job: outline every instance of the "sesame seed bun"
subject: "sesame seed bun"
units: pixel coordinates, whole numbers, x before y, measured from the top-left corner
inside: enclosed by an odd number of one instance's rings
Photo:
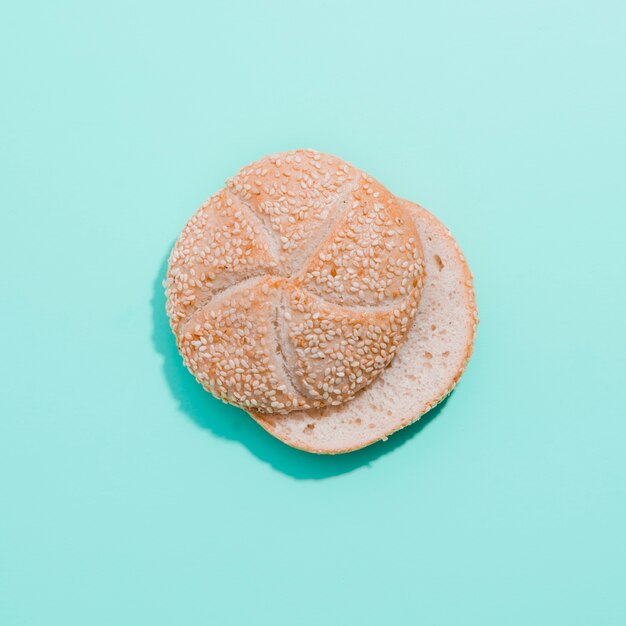
[[[185,226],[170,256],[166,285],[167,311],[184,363],[204,388],[226,402],[267,415],[343,404],[371,382],[392,362],[416,315],[423,282],[424,264],[420,235],[404,204],[373,178],[336,157],[309,150],[299,150],[268,156],[244,168],[200,208]]]
[[[270,416],[251,411],[250,415],[267,431],[290,446],[318,454],[336,454],[352,451],[385,439],[394,432],[413,423],[447,396],[459,380],[471,355],[478,319],[471,273],[460,249],[445,226],[423,208],[406,200],[399,201],[410,214],[421,236],[426,267],[426,277],[416,318],[395,358],[376,380],[343,405],[303,411],[294,411],[286,415]]]

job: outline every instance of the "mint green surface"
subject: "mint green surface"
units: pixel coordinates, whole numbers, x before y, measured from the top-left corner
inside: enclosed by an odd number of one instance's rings
[[[438,626],[623,626],[626,622],[626,453],[624,231],[626,224],[626,5],[622,2],[294,2],[139,2],[14,2],[0,9],[0,205],[2,324],[0,339],[0,626],[322,626],[415,624]],[[222,405],[201,390],[182,366],[167,326],[161,283],[167,253],[187,218],[241,166],[265,154],[301,146],[336,153],[371,173],[396,193],[424,204],[452,229],[474,270],[481,320],[475,354],[461,384],[435,416],[367,450],[334,459],[297,452],[274,440],[238,410]]]

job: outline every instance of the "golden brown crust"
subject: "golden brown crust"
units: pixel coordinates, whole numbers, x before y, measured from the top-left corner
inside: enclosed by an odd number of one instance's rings
[[[287,274],[292,274],[301,263],[303,248],[306,254],[312,252],[309,246],[318,242],[328,232],[327,228],[337,220],[344,209],[343,204],[350,199],[350,192],[361,179],[362,173],[349,164],[336,157],[311,150],[297,150],[267,156],[241,169],[238,174],[227,181],[226,188],[236,197],[240,198],[266,225],[269,238],[274,242],[281,266]]]
[[[191,316],[194,310],[207,302],[220,291],[255,275],[273,274],[277,272],[277,264],[264,238],[259,224],[238,199],[231,198],[223,189],[206,202],[186,224],[171,253],[169,261],[167,285],[167,311],[173,330],[179,333],[179,325]]]
[[[354,190],[352,210],[337,227],[333,236],[324,241],[319,251],[302,270],[298,284],[309,291],[331,302],[350,306],[365,307],[378,307],[384,304],[401,303],[420,285],[423,263],[422,248],[416,228],[394,196],[379,185],[364,179],[362,184]]]
[[[327,302],[301,289],[296,289],[290,293],[288,312],[288,334],[295,351],[295,373],[310,397],[321,398],[324,404],[338,405],[371,382],[392,360],[411,324],[416,308],[413,298],[404,299],[399,305],[378,309],[352,309]]]
[[[204,387],[225,401],[271,414],[344,402],[373,380],[389,362],[405,336],[415,314],[422,284],[424,266],[418,232],[398,200],[375,180],[334,156],[300,150],[267,157],[242,169],[222,190],[208,201],[188,223],[172,251],[167,280],[167,311],[186,365]]]
[[[246,282],[245,289],[230,293],[225,292],[193,314],[177,337],[177,343],[185,365],[195,374],[198,381],[209,391],[222,400],[234,404],[245,404],[250,407],[263,406],[267,402],[276,410],[306,406],[298,401],[283,370],[283,365],[275,348],[276,343],[274,319],[276,315],[278,291],[274,288],[276,280],[269,277],[260,277]]]

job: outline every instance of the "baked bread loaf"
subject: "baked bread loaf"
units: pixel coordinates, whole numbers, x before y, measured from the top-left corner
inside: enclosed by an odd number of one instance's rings
[[[286,415],[272,416],[250,411],[251,416],[266,430],[289,445],[311,452],[330,454],[343,453],[367,446],[414,422],[447,396],[460,378],[471,355],[478,319],[471,273],[459,248],[447,229],[433,216],[420,206],[404,200],[400,202],[410,214],[421,236],[426,267],[426,277],[416,318],[405,341],[390,364],[375,381],[342,405],[307,411],[294,411]]]
[[[267,157],[242,169],[189,220],[171,252],[166,283],[167,313],[185,364],[203,387],[224,401],[255,411],[255,417],[271,414],[290,414],[297,411],[341,405],[372,383],[390,363],[407,335],[417,311],[423,282],[424,262],[419,233],[404,204],[371,177],[335,157],[310,150],[297,150]]]

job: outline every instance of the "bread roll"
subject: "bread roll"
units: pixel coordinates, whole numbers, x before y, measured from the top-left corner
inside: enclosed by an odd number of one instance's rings
[[[423,280],[424,262],[418,229],[401,202],[374,179],[337,158],[306,149],[266,157],[242,169],[226,186],[204,204],[185,226],[170,256],[166,287],[168,316],[185,364],[203,387],[222,400],[256,412],[260,415],[341,405],[372,382],[392,360],[410,328],[418,306]]]
[[[402,200],[401,204],[408,210],[421,235],[426,266],[426,278],[416,319],[395,358],[379,377],[345,404],[306,411],[294,411],[286,415],[270,416],[251,411],[250,415],[266,430],[289,445],[306,451],[327,454],[343,453],[367,446],[414,422],[448,395],[460,378],[470,357],[478,320],[471,273],[459,248],[447,229],[433,216],[418,205]]]

